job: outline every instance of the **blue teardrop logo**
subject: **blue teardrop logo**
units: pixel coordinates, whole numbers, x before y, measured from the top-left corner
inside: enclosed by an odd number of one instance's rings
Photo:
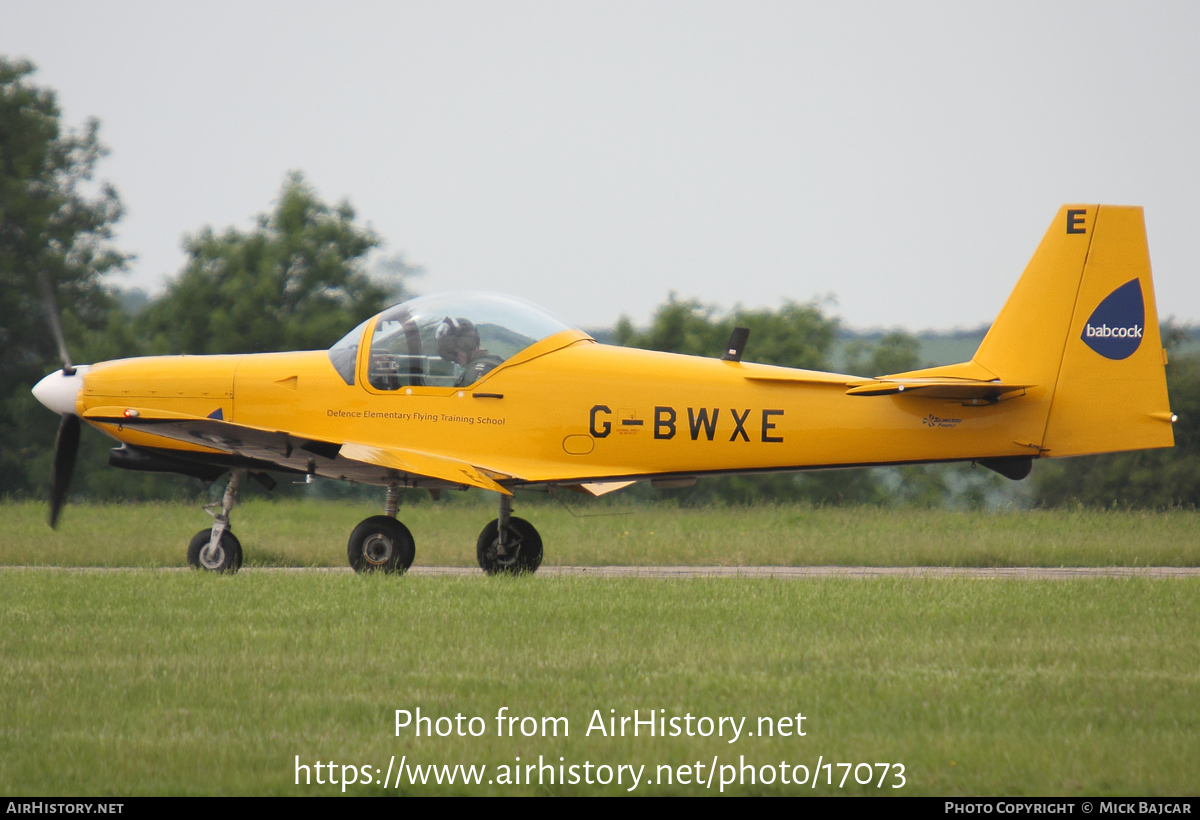
[[[1107,358],[1114,360],[1126,359],[1138,349],[1142,339],[1145,317],[1143,296],[1139,280],[1135,278],[1110,293],[1097,307],[1088,319],[1081,338],[1094,351]]]

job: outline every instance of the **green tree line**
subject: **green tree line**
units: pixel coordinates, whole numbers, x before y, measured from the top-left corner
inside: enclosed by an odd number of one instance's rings
[[[64,127],[54,91],[33,83],[33,65],[0,57],[0,347],[0,498],[44,496],[57,421],[28,391],[42,376],[61,365],[37,288],[39,273],[53,280],[68,346],[75,363],[149,354],[258,352],[326,348],[356,324],[405,296],[411,269],[399,254],[372,270],[367,261],[383,240],[359,220],[348,201],[330,206],[296,171],[285,178],[274,204],[247,230],[202,228],[184,239],[185,265],[161,293],[149,298],[121,290],[113,283],[131,257],[114,246],[112,235],[123,210],[114,186],[93,180],[97,163],[106,153],[94,118],[77,130]],[[1173,355],[1167,374],[1173,407],[1180,417],[1173,449],[1039,463],[1024,495],[1004,496],[1008,482],[985,469],[959,465],[821,471],[809,473],[700,479],[693,487],[659,491],[640,484],[634,493],[692,504],[796,500],[825,504],[893,504],[979,507],[1006,497],[1049,506],[1076,504],[1157,508],[1200,504],[1200,435],[1200,357]],[[746,360],[826,371],[841,329],[820,303],[785,302],[779,308],[724,311],[672,294],[643,329],[623,317],[608,335],[615,344],[701,356],[720,356],[734,326],[751,328]],[[86,426],[72,494],[96,498],[160,498],[196,493],[201,487],[192,479],[107,469],[108,440]],[[921,367],[919,338],[895,330],[872,342],[857,340],[844,346],[841,370],[854,375],[882,375]],[[1168,347],[1177,348],[1182,334],[1166,333]]]
[[[414,271],[394,256],[378,271],[368,272],[368,255],[382,245],[381,237],[358,221],[349,202],[332,206],[322,201],[299,173],[288,174],[273,206],[249,231],[204,227],[184,240],[186,263],[161,294],[146,300],[113,284],[131,257],[113,246],[113,231],[123,211],[114,186],[93,180],[97,162],[107,153],[94,118],[77,131],[64,127],[54,91],[33,83],[34,65],[0,57],[0,347],[0,497],[44,496],[58,420],[31,396],[30,387],[61,364],[38,287],[39,274],[49,278],[57,295],[68,350],[74,363],[167,353],[201,354],[326,348],[363,320],[404,296],[404,278]],[[107,469],[107,451],[114,443],[86,426],[72,488],[74,496],[153,498],[196,492],[195,480]]]

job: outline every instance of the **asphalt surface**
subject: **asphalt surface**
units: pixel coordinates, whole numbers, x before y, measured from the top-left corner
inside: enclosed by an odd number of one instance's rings
[[[806,579],[838,577],[845,578],[872,579],[885,577],[1068,580],[1104,577],[1178,578],[1200,577],[1200,567],[1068,567],[1052,568],[1030,567],[980,568],[946,567],[776,566],[736,567],[704,566],[617,566],[595,567],[571,566],[542,566],[536,574],[540,577],[576,576],[583,577],[633,577],[661,579],[711,577]],[[188,567],[149,568],[61,567],[1,566],[0,571],[106,572],[186,572]],[[483,576],[482,570],[474,567],[449,567],[413,566],[408,573],[417,576]],[[350,567],[314,568],[246,567],[242,573],[283,573],[304,572],[351,573]]]

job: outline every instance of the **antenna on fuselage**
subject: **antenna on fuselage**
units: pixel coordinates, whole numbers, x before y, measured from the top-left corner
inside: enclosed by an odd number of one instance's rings
[[[721,358],[724,361],[741,362],[750,331],[748,328],[740,327],[735,327],[731,334],[724,353]]]

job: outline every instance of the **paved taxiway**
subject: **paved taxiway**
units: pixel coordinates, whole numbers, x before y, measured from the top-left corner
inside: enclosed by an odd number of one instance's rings
[[[617,566],[595,567],[571,566],[541,566],[536,576],[635,577],[659,579],[713,577],[804,579],[839,577],[870,579],[891,577],[928,578],[1070,580],[1103,577],[1173,578],[1200,577],[1200,567],[1070,567],[1052,568],[1030,567],[982,568],[945,567],[781,566],[733,567],[709,566]],[[188,567],[147,568],[63,567],[1,566],[0,571],[113,572],[188,572]],[[413,566],[408,574],[419,576],[483,576],[482,571],[475,567]],[[351,573],[350,567],[324,568],[317,567],[305,568],[245,567],[243,573],[317,572],[332,573]]]

